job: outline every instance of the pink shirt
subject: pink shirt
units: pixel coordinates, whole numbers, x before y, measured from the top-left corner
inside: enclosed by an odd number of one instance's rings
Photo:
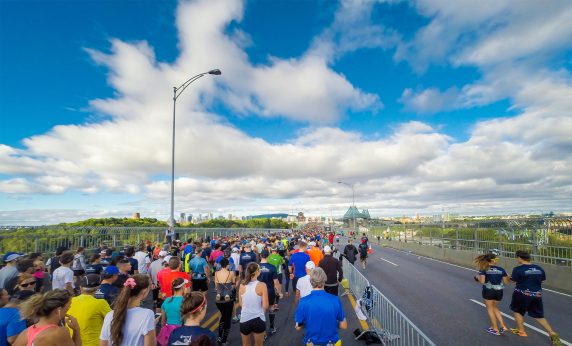
[[[224,255],[224,252],[220,250],[213,250],[210,255],[209,260],[212,263],[214,263],[218,257]]]

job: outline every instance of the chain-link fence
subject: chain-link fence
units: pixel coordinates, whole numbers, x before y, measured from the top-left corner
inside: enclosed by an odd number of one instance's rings
[[[0,254],[12,251],[23,253],[53,253],[58,247],[63,246],[73,250],[81,246],[87,249],[95,249],[104,243],[109,246],[116,247],[127,245],[136,245],[146,241],[163,243],[166,238],[165,228],[161,227],[25,227],[0,233]],[[200,238],[227,236],[238,234],[258,234],[272,232],[287,231],[278,229],[224,228],[175,228],[176,238],[184,240],[191,239],[196,240]]]
[[[368,320],[370,326],[380,337],[384,344],[414,346],[434,346],[435,344],[388,299],[375,287],[370,285],[369,281],[348,261],[343,261],[343,265],[344,277],[348,279],[349,287],[351,291],[358,299],[362,297],[367,287],[370,287],[371,297],[371,303],[368,308],[362,309]]]
[[[396,224],[383,227],[372,227],[371,234],[395,241],[410,242],[478,253],[493,249],[498,250],[503,257],[513,258],[516,250],[528,250],[532,255],[534,261],[572,267],[572,231],[570,224],[563,222],[550,222],[539,219],[516,222],[500,222],[464,223],[456,222],[437,224]]]

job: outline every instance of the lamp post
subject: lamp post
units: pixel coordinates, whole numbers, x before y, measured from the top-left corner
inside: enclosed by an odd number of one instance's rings
[[[352,190],[352,205],[355,209],[355,195],[354,184],[350,184],[345,182],[338,181],[338,184],[342,184],[347,186],[351,188]],[[356,230],[356,219],[355,210],[354,213],[353,217],[354,221],[354,233]]]
[[[175,137],[176,121],[175,123],[176,115],[176,101],[182,93],[191,83],[204,76],[208,74],[213,75],[221,75],[221,71],[218,69],[215,69],[196,75],[186,81],[178,87],[173,87],[173,111],[172,134],[172,151],[171,174],[171,199],[170,212],[169,229],[172,233],[174,226],[175,222],[174,217],[174,183],[175,161]]]

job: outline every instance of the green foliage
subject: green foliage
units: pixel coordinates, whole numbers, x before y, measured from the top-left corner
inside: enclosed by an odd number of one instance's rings
[[[91,218],[89,219],[72,223],[64,223],[58,224],[58,226],[75,227],[90,227],[88,226],[97,227],[168,227],[168,223],[164,221],[160,221],[155,218],[142,218],[138,219],[128,218],[103,218],[97,219]]]
[[[282,220],[278,219],[261,219],[239,220],[235,220],[215,219],[209,221],[198,224],[190,224],[186,227],[197,228],[255,228],[278,229],[285,229],[290,228],[290,224]]]

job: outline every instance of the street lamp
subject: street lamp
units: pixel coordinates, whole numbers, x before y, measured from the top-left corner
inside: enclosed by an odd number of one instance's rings
[[[214,69],[197,75],[196,75],[191,78],[178,87],[173,87],[173,115],[172,138],[172,147],[171,182],[171,200],[170,213],[169,228],[172,233],[175,224],[174,217],[174,182],[175,160],[175,135],[176,103],[177,99],[191,83],[204,76],[208,74],[213,75],[221,75],[221,71],[218,69]]]
[[[338,184],[342,184],[347,186],[351,188],[352,190],[352,205],[355,209],[355,195],[354,184],[350,184],[345,182],[338,181]],[[354,213],[353,217],[354,221],[354,231],[356,231],[356,219],[355,210]]]

